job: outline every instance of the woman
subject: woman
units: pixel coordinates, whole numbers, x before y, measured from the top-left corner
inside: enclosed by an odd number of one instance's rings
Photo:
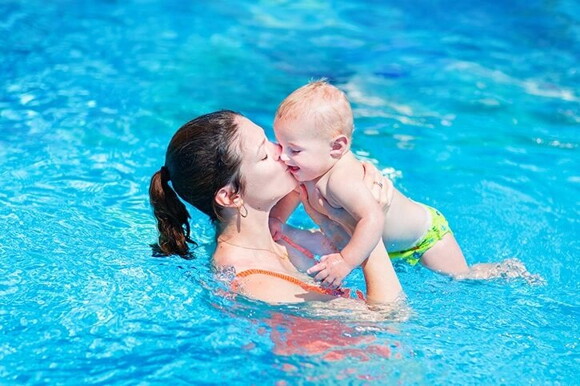
[[[334,251],[332,244],[316,233],[287,228],[285,237],[277,242],[273,240],[268,225],[270,209],[283,197],[297,187],[296,182],[280,159],[278,146],[268,141],[263,130],[242,115],[229,111],[219,111],[198,117],[182,126],[173,137],[167,149],[165,164],[151,179],[150,198],[158,224],[160,249],[167,254],[187,255],[190,236],[189,214],[178,196],[208,215],[217,227],[217,247],[212,261],[218,269],[233,269],[237,275],[233,286],[250,297],[269,302],[298,302],[312,300],[330,300],[345,293],[316,287],[303,272],[314,264],[309,252],[301,246],[309,246],[314,254],[326,254]],[[367,302],[386,303],[396,300],[402,292],[401,287],[385,250],[370,256],[362,266],[367,286]],[[329,234],[340,237],[328,219],[315,218]]]

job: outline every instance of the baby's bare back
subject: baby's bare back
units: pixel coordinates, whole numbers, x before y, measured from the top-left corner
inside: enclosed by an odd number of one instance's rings
[[[416,241],[424,236],[430,224],[430,217],[426,209],[421,205],[405,196],[396,189],[394,189],[393,198],[389,209],[385,214],[385,226],[383,230],[383,240],[389,252],[405,250],[413,246]]]

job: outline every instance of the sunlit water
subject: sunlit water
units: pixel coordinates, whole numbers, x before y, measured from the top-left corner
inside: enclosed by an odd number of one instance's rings
[[[0,1],[0,383],[204,383],[349,382],[485,384],[575,383],[579,365],[579,204],[580,164],[579,7],[575,1],[456,2],[260,1],[203,2],[167,1]],[[215,281],[208,263],[214,240],[212,227],[198,212],[191,212],[194,237],[200,244],[195,261],[153,258],[148,244],[155,240],[156,232],[147,197],[148,178],[161,166],[169,137],[186,120],[221,107],[240,111],[266,128],[269,136],[274,109],[284,96],[309,80],[323,76],[345,90],[353,103],[356,125],[353,149],[392,176],[397,187],[412,198],[437,207],[446,214],[471,264],[516,258],[546,284],[524,278],[457,282],[419,267],[396,266],[407,295],[406,317],[337,305],[271,306],[223,295],[223,287]],[[362,274],[356,271],[347,281],[350,287],[363,288]],[[300,213],[291,220],[306,227],[309,221]]]

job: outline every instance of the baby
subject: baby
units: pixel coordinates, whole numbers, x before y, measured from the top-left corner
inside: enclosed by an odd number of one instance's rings
[[[391,258],[402,258],[415,265],[418,261],[429,268],[450,275],[460,275],[469,271],[466,261],[443,215],[435,209],[411,200],[394,188],[390,205],[383,210],[363,182],[364,170],[361,163],[350,150],[353,127],[353,116],[349,101],[343,92],[324,81],[315,81],[296,90],[285,99],[278,108],[274,123],[275,136],[281,147],[281,160],[285,162],[293,175],[306,189],[309,204],[314,210],[331,217],[328,211],[345,210],[353,220],[339,224],[352,236],[350,240],[339,253],[323,256],[318,264],[308,270],[308,274],[316,274],[315,278],[328,287],[338,287],[346,276],[366,259],[380,242],[384,243]],[[275,236],[300,201],[299,192],[293,192],[277,204],[271,213],[272,232]]]

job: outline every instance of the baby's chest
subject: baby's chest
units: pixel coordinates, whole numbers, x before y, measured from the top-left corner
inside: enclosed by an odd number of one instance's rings
[[[325,204],[338,209],[340,206],[333,201],[329,196],[325,185],[308,184],[306,187],[308,195],[308,202],[313,209],[324,214],[328,213],[323,205]]]

